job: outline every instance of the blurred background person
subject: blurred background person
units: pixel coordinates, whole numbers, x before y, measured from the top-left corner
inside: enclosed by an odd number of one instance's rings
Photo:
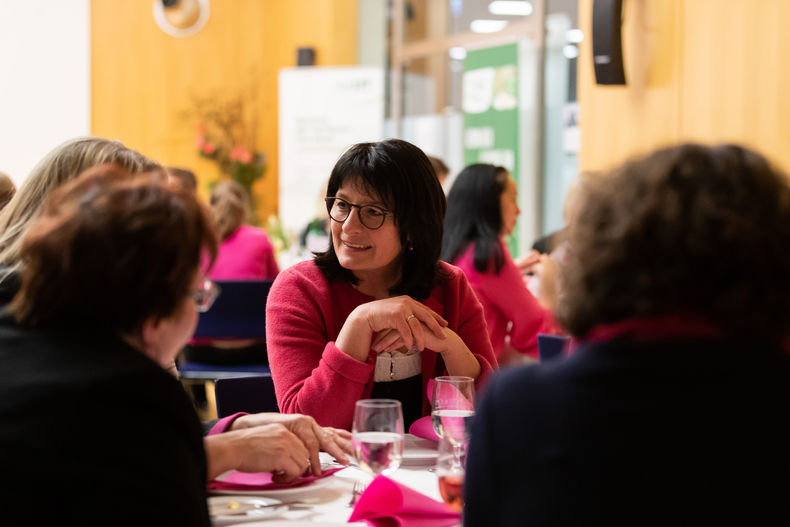
[[[356,401],[363,398],[389,398],[401,400],[406,427],[431,411],[425,392],[429,380],[438,375],[464,375],[474,378],[480,386],[497,364],[486,334],[482,308],[461,270],[439,261],[446,198],[426,156],[419,148],[403,140],[392,139],[380,142],[355,144],[342,155],[332,170],[326,194],[326,204],[330,220],[331,243],[327,251],[283,271],[273,285],[267,306],[267,339],[271,367],[280,410],[312,415],[321,424],[350,429]]]
[[[167,167],[166,170],[169,177],[179,182],[184,189],[197,194],[198,181],[196,176],[192,170],[184,168],[174,167]]]
[[[214,280],[263,280],[274,279],[279,271],[273,248],[264,229],[247,224],[250,218],[250,198],[243,186],[234,181],[230,180],[218,184],[212,191],[210,201],[212,214],[221,242],[216,259],[208,274]],[[265,342],[250,339],[240,340],[216,340],[194,339],[185,349],[185,358],[190,361],[215,364],[267,364],[268,360]]]
[[[434,170],[439,181],[440,185],[444,186],[445,183],[449,174],[449,169],[445,163],[440,159],[436,157],[432,156],[427,156]]]
[[[16,191],[16,187],[11,179],[6,173],[0,172],[0,210],[2,210],[12,198]]]
[[[465,167],[457,177],[449,194],[442,249],[442,259],[460,267],[466,275],[485,311],[488,334],[500,365],[521,360],[525,356],[537,360],[537,333],[556,333],[558,328],[549,309],[543,307],[527,288],[521,273],[514,262],[503,238],[513,233],[520,210],[517,204],[517,190],[515,182],[506,169],[489,164],[474,164]]]
[[[675,524],[788,524],[790,515],[784,478],[790,469],[790,421],[786,418],[790,402],[790,279],[790,189],[787,176],[774,168],[758,153],[735,145],[706,146],[684,143],[629,162],[590,186],[571,228],[567,266],[562,273],[564,294],[557,317],[578,340],[577,352],[564,361],[518,369],[491,381],[477,411],[467,464],[465,525]]]
[[[10,514],[35,510],[37,520],[95,523],[121,511],[125,522],[137,524],[156,522],[209,526],[205,492],[206,480],[230,469],[273,472],[281,480],[293,479],[318,464],[317,446],[335,451],[342,461],[349,450],[346,433],[320,428],[308,417],[300,421],[314,428],[297,430],[275,422],[265,424],[265,414],[246,425],[259,425],[202,438],[200,423],[178,381],[165,371],[196,326],[197,311],[209,309],[213,299],[211,283],[199,272],[201,252],[216,253],[216,240],[209,216],[191,193],[154,182],[150,176],[133,178],[127,170],[105,164],[56,190],[26,232],[19,251],[26,264],[21,270],[21,288],[0,318],[0,418],[0,462],[5,480],[0,500]],[[38,506],[40,488],[57,488],[44,507]],[[314,444],[312,452],[303,441],[305,434]]]
[[[210,271],[210,278],[217,280],[247,280],[274,279],[279,271],[273,248],[264,229],[250,225],[250,197],[242,185],[231,180],[217,184],[211,192],[210,200],[211,210],[221,242],[216,260]]]
[[[7,206],[0,211],[0,306],[9,303],[18,288],[18,274],[23,265],[20,255],[22,239],[34,220],[40,213],[42,203],[54,189],[65,183],[74,179],[85,170],[96,165],[109,163],[133,172],[147,171],[158,167],[157,163],[126,147],[121,142],[95,137],[82,137],[66,141],[52,150],[35,166]]]

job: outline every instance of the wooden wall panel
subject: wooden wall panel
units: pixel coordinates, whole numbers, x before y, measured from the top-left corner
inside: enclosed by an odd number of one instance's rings
[[[255,190],[263,215],[277,211],[278,144],[277,139],[277,75],[280,68],[295,66],[297,47],[308,46],[316,48],[316,65],[355,65],[357,58],[357,0],[212,0],[210,18],[201,32],[189,38],[174,38],[161,31],[153,21],[151,0],[93,0],[91,6],[91,121],[93,135],[115,138],[163,163],[194,168],[203,183],[218,175],[215,163],[198,157],[194,145],[196,130],[194,124],[183,117],[183,111],[190,109],[190,97],[250,90],[249,106],[257,118],[255,146],[268,155],[266,174]]]
[[[678,98],[677,87],[680,81],[678,34],[678,0],[625,0],[623,8],[623,47],[627,86],[596,86],[592,58],[592,0],[580,0],[579,19],[585,38],[581,45],[578,76],[579,88],[581,138],[580,167],[584,170],[607,168],[634,154],[649,150],[655,145],[676,141],[678,134]]]
[[[592,67],[590,38],[584,40],[579,66],[582,141],[579,166],[586,170],[604,169],[620,162],[627,156],[681,140],[693,140],[707,142],[735,141],[758,148],[786,169],[790,169],[790,125],[786,118],[790,105],[784,92],[790,84],[790,33],[785,29],[790,16],[790,2],[783,0],[624,0],[624,44],[628,87],[595,86]],[[580,0],[580,25],[590,37],[592,0]]]
[[[786,169],[790,167],[790,122],[786,119],[790,112],[787,90],[790,85],[790,32],[786,31],[790,17],[790,3],[785,0],[696,0],[685,5],[684,49],[683,60],[684,79],[680,87],[684,110],[681,119],[681,127],[685,138],[707,141],[734,141],[746,144],[761,150]]]

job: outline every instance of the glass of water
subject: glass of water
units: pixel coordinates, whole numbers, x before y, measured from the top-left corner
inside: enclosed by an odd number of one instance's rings
[[[401,405],[400,401],[389,399],[367,399],[357,401],[355,408],[352,430],[352,440],[355,456],[360,468],[374,476],[380,474],[388,474],[398,469],[402,461],[404,438],[404,425]]]
[[[473,378],[462,376],[442,376],[434,378],[434,385],[432,405],[432,422],[435,433],[441,438],[447,438],[453,445],[462,446],[468,442],[471,424],[474,414],[474,396],[475,390]]]

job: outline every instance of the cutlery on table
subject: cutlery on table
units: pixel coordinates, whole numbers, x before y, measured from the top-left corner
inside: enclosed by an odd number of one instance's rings
[[[234,501],[232,501],[220,507],[211,507],[211,515],[245,515],[249,511],[261,509],[285,507],[295,505],[311,505],[317,503],[319,500],[315,498],[311,499],[306,499],[268,504],[262,504]]]

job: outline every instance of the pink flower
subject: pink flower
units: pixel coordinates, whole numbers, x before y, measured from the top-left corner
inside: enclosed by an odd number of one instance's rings
[[[216,150],[216,146],[211,143],[207,142],[203,142],[203,143],[200,147],[201,150],[204,154],[209,155],[213,154]]]
[[[252,159],[252,153],[243,146],[242,145],[238,145],[231,150],[229,158],[233,161],[239,162],[245,164],[251,163]]]

